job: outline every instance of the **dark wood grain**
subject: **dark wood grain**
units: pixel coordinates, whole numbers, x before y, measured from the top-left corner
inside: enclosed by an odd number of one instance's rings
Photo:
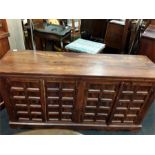
[[[77,53],[49,52],[35,52],[31,51],[25,52],[26,51],[17,52],[13,52],[9,51],[5,57],[1,59],[0,64],[1,68],[0,69],[0,74],[34,74],[53,75],[84,76],[107,77],[125,77],[130,78],[128,77],[134,78],[138,77],[139,78],[155,78],[155,71],[154,73],[155,66],[147,57],[143,56],[121,55],[112,55],[108,54],[100,55],[78,54]]]
[[[107,24],[107,28],[106,30],[104,42],[106,45],[107,46],[112,48],[121,49],[122,47],[122,41],[126,41],[124,40],[123,40],[125,36],[124,30],[125,26],[125,22],[118,23],[118,21],[116,20],[112,20]]]
[[[154,63],[155,61],[155,25],[149,25],[147,29],[146,29],[142,35],[140,43],[140,51],[139,49],[138,54],[143,55],[145,55],[149,57],[151,61],[152,60]]]
[[[10,48],[8,39],[9,35],[9,33],[7,32],[0,32],[0,57],[1,59]]]
[[[8,29],[6,19],[0,19],[0,31],[7,32],[8,32]]]
[[[81,29],[81,34],[85,33],[84,32],[89,36],[86,37],[85,35],[84,39],[95,39],[104,40],[105,35],[107,26],[107,24],[109,20],[105,19],[81,19],[81,26],[80,31]],[[82,35],[81,35],[82,37],[84,36]]]
[[[0,92],[5,102],[9,117],[11,127],[42,127],[82,129],[96,129],[119,130],[134,130],[139,129],[143,126],[141,124],[149,108],[155,97],[155,65],[146,56],[128,55],[95,55],[71,53],[39,52],[27,51],[11,52],[10,50],[0,61]]]

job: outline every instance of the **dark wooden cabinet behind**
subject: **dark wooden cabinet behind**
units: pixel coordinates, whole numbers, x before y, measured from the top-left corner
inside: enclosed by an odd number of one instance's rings
[[[9,35],[9,33],[5,32],[0,32],[0,60],[10,48],[8,39]]]
[[[0,19],[0,59],[10,48],[8,39],[9,35],[6,21],[5,19]]]
[[[3,57],[10,48],[8,38],[9,35],[6,21],[5,19],[0,19],[0,59]],[[0,97],[0,110],[4,108],[4,103],[1,96]]]
[[[98,38],[99,40],[99,38],[104,40],[105,35],[108,21],[107,19],[81,19],[81,33],[86,32],[89,34],[90,34],[91,38],[93,39]]]
[[[140,42],[140,48],[138,52],[139,53],[137,54],[144,55],[148,56],[150,60],[152,60],[155,64],[155,25],[149,25],[146,29],[142,35]]]
[[[8,111],[11,126],[16,127],[20,126],[45,127],[73,128],[76,129],[98,129],[121,130],[132,130],[141,128],[141,123],[150,105],[153,101],[155,97],[155,72],[154,74],[155,65],[144,56],[102,55],[95,55],[63,53],[21,52],[9,52],[0,62],[1,67],[0,72],[0,91],[6,103],[6,107]],[[12,63],[19,65],[12,66]],[[118,61],[122,59],[122,63]]]

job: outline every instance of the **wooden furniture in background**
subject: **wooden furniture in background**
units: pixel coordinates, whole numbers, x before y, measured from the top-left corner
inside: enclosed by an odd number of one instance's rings
[[[9,35],[6,21],[5,19],[0,19],[0,59],[3,57],[10,48],[8,39]],[[0,110],[4,108],[4,103],[1,96],[0,97]]]
[[[44,50],[46,47],[46,42],[47,40],[53,42],[51,41],[56,41],[60,43],[60,46],[63,51],[64,47],[64,42],[65,40],[69,40],[70,42],[71,38],[71,28],[69,27],[65,28],[67,27],[60,25],[53,25],[43,24],[39,24],[34,26],[34,38],[36,45],[36,49],[39,50]]]
[[[121,53],[126,54],[131,54],[135,53],[136,47],[137,49],[141,28],[141,27],[143,20],[139,19],[140,20],[127,19],[125,20],[111,20],[108,24],[106,33],[104,42],[106,45],[108,47],[116,49]]]
[[[43,24],[44,23],[44,19],[32,19],[33,24]]]
[[[8,32],[8,29],[7,24],[5,19],[0,19],[0,31],[7,32]]]
[[[72,29],[71,33],[73,34],[71,34],[73,38],[79,37],[81,32],[80,33],[81,24],[81,20],[79,19],[77,20],[77,24],[79,25],[75,25],[75,19],[71,19],[72,25]]]
[[[155,25],[155,19],[151,19],[150,22],[151,25]]]
[[[128,43],[130,36],[131,30],[131,26],[132,20],[130,19],[126,19],[125,22],[124,28],[122,36],[122,40],[120,50],[121,48],[121,53],[126,53],[128,51],[129,41]]]
[[[9,35],[6,21],[5,19],[0,19],[0,59],[10,48],[8,39]]]
[[[113,48],[121,50],[122,49],[122,45],[123,35],[125,25],[125,21],[115,20],[111,20],[107,25],[107,27],[105,36],[104,43],[105,43],[107,47]]]
[[[0,60],[0,91],[6,104],[7,111],[9,115],[9,124],[13,127],[46,127],[61,128],[84,129],[96,129],[119,130],[133,130],[140,129],[144,117],[155,97],[155,66],[146,56],[132,55],[119,55],[109,54],[99,55],[79,54],[75,53],[45,52],[20,51],[18,52],[9,52]]]
[[[2,32],[1,30],[0,35],[0,57],[1,59],[10,48],[9,45],[8,36],[9,38],[9,33],[7,32]]]
[[[103,42],[104,40],[105,35],[107,26],[107,24],[109,20],[105,19],[81,19],[81,27],[80,29],[81,33],[81,37],[83,37],[83,39],[88,39],[95,40]]]
[[[142,35],[141,37],[140,46],[140,51],[139,49],[138,54],[142,55],[146,55],[147,56],[154,62],[155,62],[155,25],[149,25]]]

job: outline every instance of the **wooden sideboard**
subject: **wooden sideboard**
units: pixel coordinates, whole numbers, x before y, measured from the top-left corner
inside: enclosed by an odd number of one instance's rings
[[[151,61],[152,60],[154,63],[155,61],[155,25],[149,25],[146,29],[142,35],[140,43],[140,51],[139,49],[138,54],[143,55],[145,55],[149,57]]]
[[[95,129],[118,130],[135,130],[140,129],[144,117],[155,97],[155,66],[146,56],[132,55],[117,55],[103,54],[94,55],[74,53],[46,52],[23,51],[15,52],[9,51],[0,61],[0,92],[4,99],[9,117],[9,124],[13,127],[43,127],[81,129]]]

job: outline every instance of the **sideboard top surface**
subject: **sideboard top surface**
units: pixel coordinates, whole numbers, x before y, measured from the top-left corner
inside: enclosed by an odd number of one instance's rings
[[[155,79],[155,64],[150,61],[146,56],[134,55],[128,55],[106,54],[101,54],[93,55],[76,53],[60,52],[30,51],[21,51],[15,52],[9,51],[0,61],[0,74],[35,74],[48,75],[81,76],[85,76],[108,77],[122,77],[145,78],[151,78]]]

